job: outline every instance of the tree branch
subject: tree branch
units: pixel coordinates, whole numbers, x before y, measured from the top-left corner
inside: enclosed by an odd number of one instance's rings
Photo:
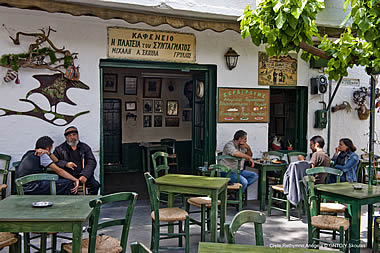
[[[302,41],[299,43],[299,47],[305,51],[310,53],[314,55],[327,60],[331,59],[331,57],[327,55],[328,54],[324,51],[318,48],[306,43]]]

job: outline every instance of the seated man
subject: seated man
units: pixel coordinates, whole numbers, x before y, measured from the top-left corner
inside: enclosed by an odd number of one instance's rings
[[[90,147],[86,144],[79,141],[79,137],[77,127],[71,126],[66,129],[64,134],[67,141],[60,145],[54,150],[54,154],[58,160],[57,165],[65,169],[69,173],[79,180],[82,184],[84,183],[90,195],[97,195],[99,188],[99,184],[94,177],[94,171],[96,167],[97,163],[95,158]]]
[[[313,136],[310,140],[310,148],[313,152],[311,157],[310,162],[312,164],[312,168],[317,167],[330,167],[330,159],[323,149],[325,142],[322,136]],[[324,184],[327,176],[327,173],[319,173],[315,175],[315,184]]]
[[[47,136],[43,136],[37,140],[35,146],[36,150],[31,150],[26,152],[23,156],[20,164],[16,171],[16,178],[19,178],[28,175],[32,174],[43,173],[44,168],[48,167],[52,169],[60,177],[56,183],[56,193],[61,195],[76,194],[79,184],[79,180],[75,178],[64,170],[56,165],[53,161],[49,156],[51,151],[53,147],[53,140]],[[28,183],[23,186],[24,194],[43,195],[50,195],[50,182],[43,180]]]
[[[242,163],[239,167],[241,171],[240,174],[240,179],[239,181],[242,185],[242,191],[244,192],[248,186],[254,183],[258,179],[258,175],[254,172],[250,171],[244,169],[242,165],[246,159],[250,167],[254,167],[254,163],[252,157],[252,152],[250,147],[247,143],[247,133],[242,130],[238,130],[234,135],[234,139],[226,143],[223,150],[223,155],[229,155],[237,157],[243,158]],[[236,164],[236,160],[230,159],[224,159],[220,162],[227,167],[236,169],[237,168]],[[232,172],[230,177],[232,183],[237,183],[237,174]]]

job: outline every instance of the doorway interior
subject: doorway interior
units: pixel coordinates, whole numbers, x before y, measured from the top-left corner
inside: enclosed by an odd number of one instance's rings
[[[307,148],[307,92],[307,87],[270,87],[270,117],[268,141],[270,150],[275,148],[272,145],[275,138],[280,142],[281,150],[293,150],[306,152]]]
[[[160,144],[161,139],[175,139],[176,152],[178,159],[178,173],[193,174],[193,168],[215,157],[206,156],[212,152],[205,152],[205,148],[215,150],[215,118],[210,120],[209,116],[215,115],[215,101],[211,100],[213,105],[210,109],[210,91],[215,94],[214,67],[188,64],[175,64],[136,63],[105,60],[101,62],[102,88],[102,137],[101,152],[103,183],[105,193],[130,190],[145,192],[145,183],[143,179],[143,174],[146,170],[143,166],[143,145]],[[209,135],[210,125],[213,134]]]

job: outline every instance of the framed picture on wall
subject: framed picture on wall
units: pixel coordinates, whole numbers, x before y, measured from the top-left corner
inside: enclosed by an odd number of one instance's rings
[[[143,118],[143,127],[152,127],[152,115],[144,115]]]
[[[124,79],[124,94],[127,95],[137,95],[137,77],[127,76],[125,76]]]
[[[135,101],[131,101],[133,102],[125,102],[125,111],[136,111],[137,109],[137,105]]]
[[[144,82],[143,97],[146,98],[160,98],[161,96],[161,79],[159,78],[144,78]]]
[[[157,113],[162,113],[163,111],[163,101],[161,100],[154,100],[154,112]]]
[[[165,126],[168,127],[179,127],[179,118],[177,117],[173,118],[169,117],[165,117]]]
[[[168,100],[167,103],[167,108],[166,106],[167,112],[167,116],[178,116],[178,100]]]
[[[155,115],[154,118],[154,127],[162,127],[162,116],[160,115]]]
[[[153,111],[153,103],[152,105],[153,101],[151,100],[143,100],[143,113],[152,113]]]
[[[117,92],[117,74],[104,74],[103,77],[103,91],[106,92]]]

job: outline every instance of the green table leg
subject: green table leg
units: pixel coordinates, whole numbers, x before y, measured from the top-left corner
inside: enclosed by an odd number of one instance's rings
[[[172,192],[168,192],[168,207],[171,208],[173,207],[174,203],[174,194]],[[173,233],[174,231],[174,225],[173,227],[172,223],[169,223],[168,229],[168,233]]]
[[[374,209],[372,204],[369,204],[368,207],[368,224],[367,229],[368,227],[367,238],[367,246],[368,248],[372,248],[372,236],[373,218],[373,213]]]
[[[149,169],[148,171],[146,165],[146,160],[145,147],[142,147],[142,162],[143,170],[144,172],[148,172],[150,173]]]
[[[361,211],[361,207],[358,202],[354,202],[352,205],[352,220],[350,226],[350,236],[351,238],[349,243],[351,247],[349,252],[353,253],[360,252],[360,225]]]
[[[227,188],[220,193],[221,206],[220,223],[220,231],[219,242],[224,242],[224,226],[226,214],[227,202]]]
[[[73,225],[73,229],[72,236],[73,234],[72,241],[72,253],[79,253],[81,252],[81,248],[82,232],[82,227],[80,223],[74,223]]]
[[[266,171],[265,166],[262,166],[260,173],[260,211],[264,211],[265,210],[265,206],[266,190]]]
[[[218,196],[217,191],[213,191],[211,196],[212,200],[211,211],[210,215],[211,225],[211,241],[213,242],[217,242],[217,206]]]

